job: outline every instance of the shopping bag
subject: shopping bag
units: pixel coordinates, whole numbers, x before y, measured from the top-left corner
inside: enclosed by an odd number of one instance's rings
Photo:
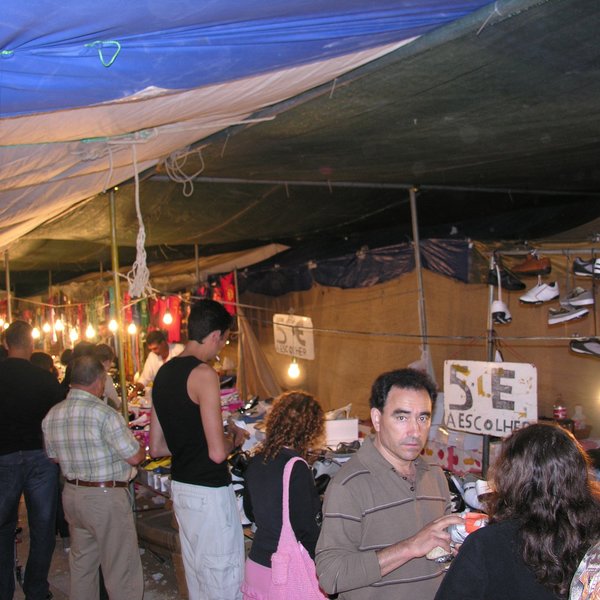
[[[298,457],[294,457],[286,463],[283,476],[282,528],[277,550],[271,557],[271,580],[269,594],[269,600],[327,600],[327,596],[320,590],[314,562],[305,548],[296,538],[291,525],[289,515],[289,484],[293,466],[298,461],[306,462]]]

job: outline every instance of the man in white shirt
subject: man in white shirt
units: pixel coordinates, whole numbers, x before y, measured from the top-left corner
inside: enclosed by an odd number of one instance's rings
[[[134,386],[128,397],[130,400],[136,396],[138,392],[143,390],[154,381],[156,375],[159,369],[163,364],[181,353],[184,348],[184,344],[169,344],[163,331],[158,330],[150,332],[147,336],[146,342],[149,353],[145,362],[142,372]]]

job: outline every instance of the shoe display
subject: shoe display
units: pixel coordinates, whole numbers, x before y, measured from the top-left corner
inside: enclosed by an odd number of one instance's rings
[[[502,300],[496,300],[492,302],[491,308],[492,319],[495,324],[509,324],[512,320],[512,316],[507,306]]]
[[[592,259],[587,261],[577,257],[573,262],[572,268],[574,275],[582,277],[600,277],[600,259]]]
[[[582,307],[568,306],[569,307],[562,306],[559,308],[549,308],[548,324],[553,325],[581,318],[589,313],[588,309]]]
[[[549,258],[545,257],[538,257],[537,251],[532,251],[522,263],[512,267],[513,273],[520,276],[526,276],[547,275],[551,273],[551,263]]]
[[[570,342],[570,348],[573,352],[600,357],[600,338],[595,337],[579,340],[574,340]]]
[[[527,304],[542,304],[540,303],[551,301],[559,297],[560,294],[558,282],[553,282],[551,283],[539,283],[520,297],[520,301]]]
[[[504,268],[499,268],[500,276],[500,284],[503,289],[510,291],[520,291],[526,288],[526,285],[510,271]],[[488,274],[488,283],[495,286],[499,286],[498,281],[497,268],[490,270]]]
[[[586,306],[594,304],[594,299],[591,290],[586,290],[580,287],[576,287],[562,298],[560,300],[560,304],[563,306]]]

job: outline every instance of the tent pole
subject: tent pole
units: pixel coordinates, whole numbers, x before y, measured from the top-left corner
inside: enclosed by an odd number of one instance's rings
[[[199,261],[199,248],[198,244],[194,244],[195,269],[196,279],[196,284],[199,288],[200,284],[200,280]],[[236,284],[237,286],[237,281]]]
[[[410,201],[413,240],[414,248],[415,262],[417,274],[419,300],[418,305],[420,324],[420,330],[422,342],[422,349],[425,353],[428,349],[428,337],[426,313],[422,272],[420,246],[420,242],[417,213],[416,198],[417,188],[411,187],[409,191]]]
[[[10,323],[12,322],[12,303],[10,283],[10,272],[9,257],[9,253],[8,249],[4,251],[5,275],[6,286],[7,298],[7,322]]]
[[[245,404],[247,400],[247,391],[245,370],[242,364],[243,360],[242,345],[242,336],[240,324],[241,312],[241,305],[239,296],[238,277],[238,272],[236,267],[233,272],[234,274],[234,281],[236,300],[236,313],[238,337],[237,342],[237,354],[238,362],[237,369],[236,386],[243,403]],[[240,377],[240,372],[243,377]]]
[[[109,203],[111,234],[111,251],[113,278],[115,305],[115,318],[118,325],[116,333],[118,361],[119,363],[119,374],[121,390],[121,408],[124,419],[128,423],[128,410],[124,352],[123,336],[122,302],[121,298],[119,274],[119,264],[117,240],[116,213],[115,192],[112,188],[109,194]]]

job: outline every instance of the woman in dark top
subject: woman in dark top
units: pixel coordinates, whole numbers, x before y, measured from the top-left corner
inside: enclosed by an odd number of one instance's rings
[[[435,600],[552,600],[567,598],[571,581],[578,565],[588,549],[600,537],[600,490],[591,477],[588,458],[572,434],[557,425],[539,423],[517,431],[504,441],[500,457],[492,469],[491,478],[494,491],[486,502],[490,524],[470,534],[459,550],[436,595]]]
[[[267,598],[270,579],[271,555],[276,551],[282,527],[282,482],[285,465],[290,458],[297,456],[307,459],[309,450],[317,445],[324,434],[324,412],[312,395],[299,391],[286,392],[275,400],[273,407],[266,420],[266,438],[250,461],[244,475],[246,488],[244,499],[245,514],[256,523],[256,530],[246,566],[245,580],[242,588],[245,599],[258,599]],[[321,503],[310,468],[305,464],[299,462],[294,465],[290,481],[290,520],[296,537],[313,557],[319,532]]]

